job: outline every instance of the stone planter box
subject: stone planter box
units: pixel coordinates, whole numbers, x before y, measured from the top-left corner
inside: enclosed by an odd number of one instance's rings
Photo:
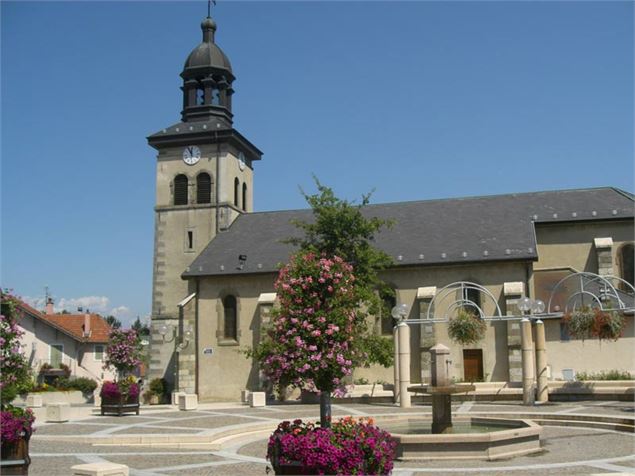
[[[1,445],[1,450],[0,473],[3,475],[28,475],[28,470],[31,460],[29,456],[29,444],[30,434],[27,434],[17,442],[11,443],[3,441]]]
[[[92,394],[86,396],[80,391],[61,391],[39,392],[32,392],[15,399],[14,404],[22,406],[29,406],[29,400],[37,400],[41,398],[41,406],[45,406],[52,403],[68,403],[72,405],[91,403],[93,398]]]
[[[119,416],[125,413],[135,413],[139,416],[139,411],[140,405],[138,396],[135,398],[130,397],[126,400],[122,397],[115,398],[102,396],[101,403],[101,414],[102,416],[108,413],[112,414],[113,413]]]

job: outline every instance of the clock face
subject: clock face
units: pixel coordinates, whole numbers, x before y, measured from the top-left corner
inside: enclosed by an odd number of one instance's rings
[[[245,157],[243,153],[241,152],[240,151],[238,158],[239,169],[242,171],[244,170],[245,166]]]
[[[200,149],[196,146],[186,146],[183,152],[183,160],[186,164],[190,165],[194,165],[200,160],[201,154]]]

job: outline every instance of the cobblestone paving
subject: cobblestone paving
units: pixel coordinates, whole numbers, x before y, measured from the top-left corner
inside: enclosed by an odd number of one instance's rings
[[[207,434],[238,425],[276,425],[278,421],[299,418],[318,419],[319,409],[317,405],[293,404],[254,409],[234,404],[201,404],[196,412],[179,412],[168,406],[143,408],[140,416],[105,417],[91,416],[88,408],[84,418],[61,424],[40,424],[31,441],[31,476],[72,475],[71,466],[83,463],[107,461],[129,465],[131,476],[200,475],[264,475],[267,465],[265,458],[268,431],[251,434],[229,442],[220,450],[205,445],[173,446],[93,445],[89,438],[141,434],[146,435]],[[510,474],[514,476],[553,475],[557,476],[603,474],[633,471],[635,467],[635,434],[588,428],[544,426],[542,444],[544,451],[540,454],[493,462],[468,461],[396,462],[394,476],[464,474],[473,476]],[[633,404],[628,402],[565,402],[536,407],[525,407],[517,403],[462,402],[452,406],[457,414],[484,413],[527,413],[588,414],[633,417]],[[405,411],[390,404],[335,404],[332,411],[335,417],[347,414],[362,416],[414,413],[428,416],[431,410],[429,405],[417,405]],[[71,442],[61,440],[72,438]]]

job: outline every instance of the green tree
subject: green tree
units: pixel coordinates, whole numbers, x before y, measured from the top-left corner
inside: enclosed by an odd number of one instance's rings
[[[121,328],[122,324],[120,320],[115,317],[115,316],[110,315],[105,318],[105,319],[109,326],[113,329],[117,329]]]
[[[301,251],[310,252],[328,256],[338,256],[354,267],[356,293],[363,304],[360,310],[367,316],[378,316],[391,311],[384,306],[386,296],[394,296],[394,291],[380,279],[379,272],[393,263],[391,257],[374,246],[375,237],[382,229],[392,226],[392,221],[371,216],[367,211],[371,193],[362,196],[361,204],[357,204],[336,197],[332,189],[324,185],[314,176],[317,192],[311,195],[302,191],[303,196],[313,211],[313,221],[296,220],[294,224],[304,232],[304,236],[288,238],[285,242],[298,246]],[[356,336],[356,343],[368,358],[361,362],[357,362],[358,365],[380,364],[386,367],[393,365],[393,340],[379,336],[366,327],[360,336]]]
[[[141,322],[140,318],[138,315],[136,319],[134,322],[131,327],[141,336],[146,336],[150,335],[150,330],[148,325]]]

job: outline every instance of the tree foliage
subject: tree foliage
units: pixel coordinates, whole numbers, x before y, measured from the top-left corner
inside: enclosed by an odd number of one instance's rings
[[[363,329],[364,321],[357,311],[359,299],[354,284],[355,280],[351,266],[338,257],[329,258],[310,252],[300,252],[291,258],[290,263],[281,269],[275,287],[280,305],[272,312],[272,320],[262,345],[255,349],[255,356],[262,364],[264,373],[279,387],[289,386],[331,392],[343,388],[343,378],[351,374],[353,367],[363,359],[362,353],[353,343]]]
[[[392,226],[392,221],[371,216],[368,206],[370,202],[371,193],[363,195],[360,204],[338,198],[330,187],[324,185],[314,176],[317,192],[313,194],[302,193],[313,212],[313,221],[295,220],[294,224],[304,232],[303,236],[288,238],[286,242],[298,246],[302,252],[312,252],[327,256],[337,256],[353,266],[355,277],[355,292],[362,304],[357,311],[362,316],[380,316],[391,312],[385,305],[385,298],[394,296],[394,291],[380,279],[379,272],[394,263],[390,256],[374,246],[374,240],[381,230]],[[387,339],[373,334],[372,329],[365,328],[357,337],[356,345],[367,356],[364,365],[378,364],[389,368],[393,363],[393,339]]]
[[[122,324],[120,320],[115,317],[115,316],[110,315],[105,318],[105,320],[112,329],[117,329],[121,328]]]

